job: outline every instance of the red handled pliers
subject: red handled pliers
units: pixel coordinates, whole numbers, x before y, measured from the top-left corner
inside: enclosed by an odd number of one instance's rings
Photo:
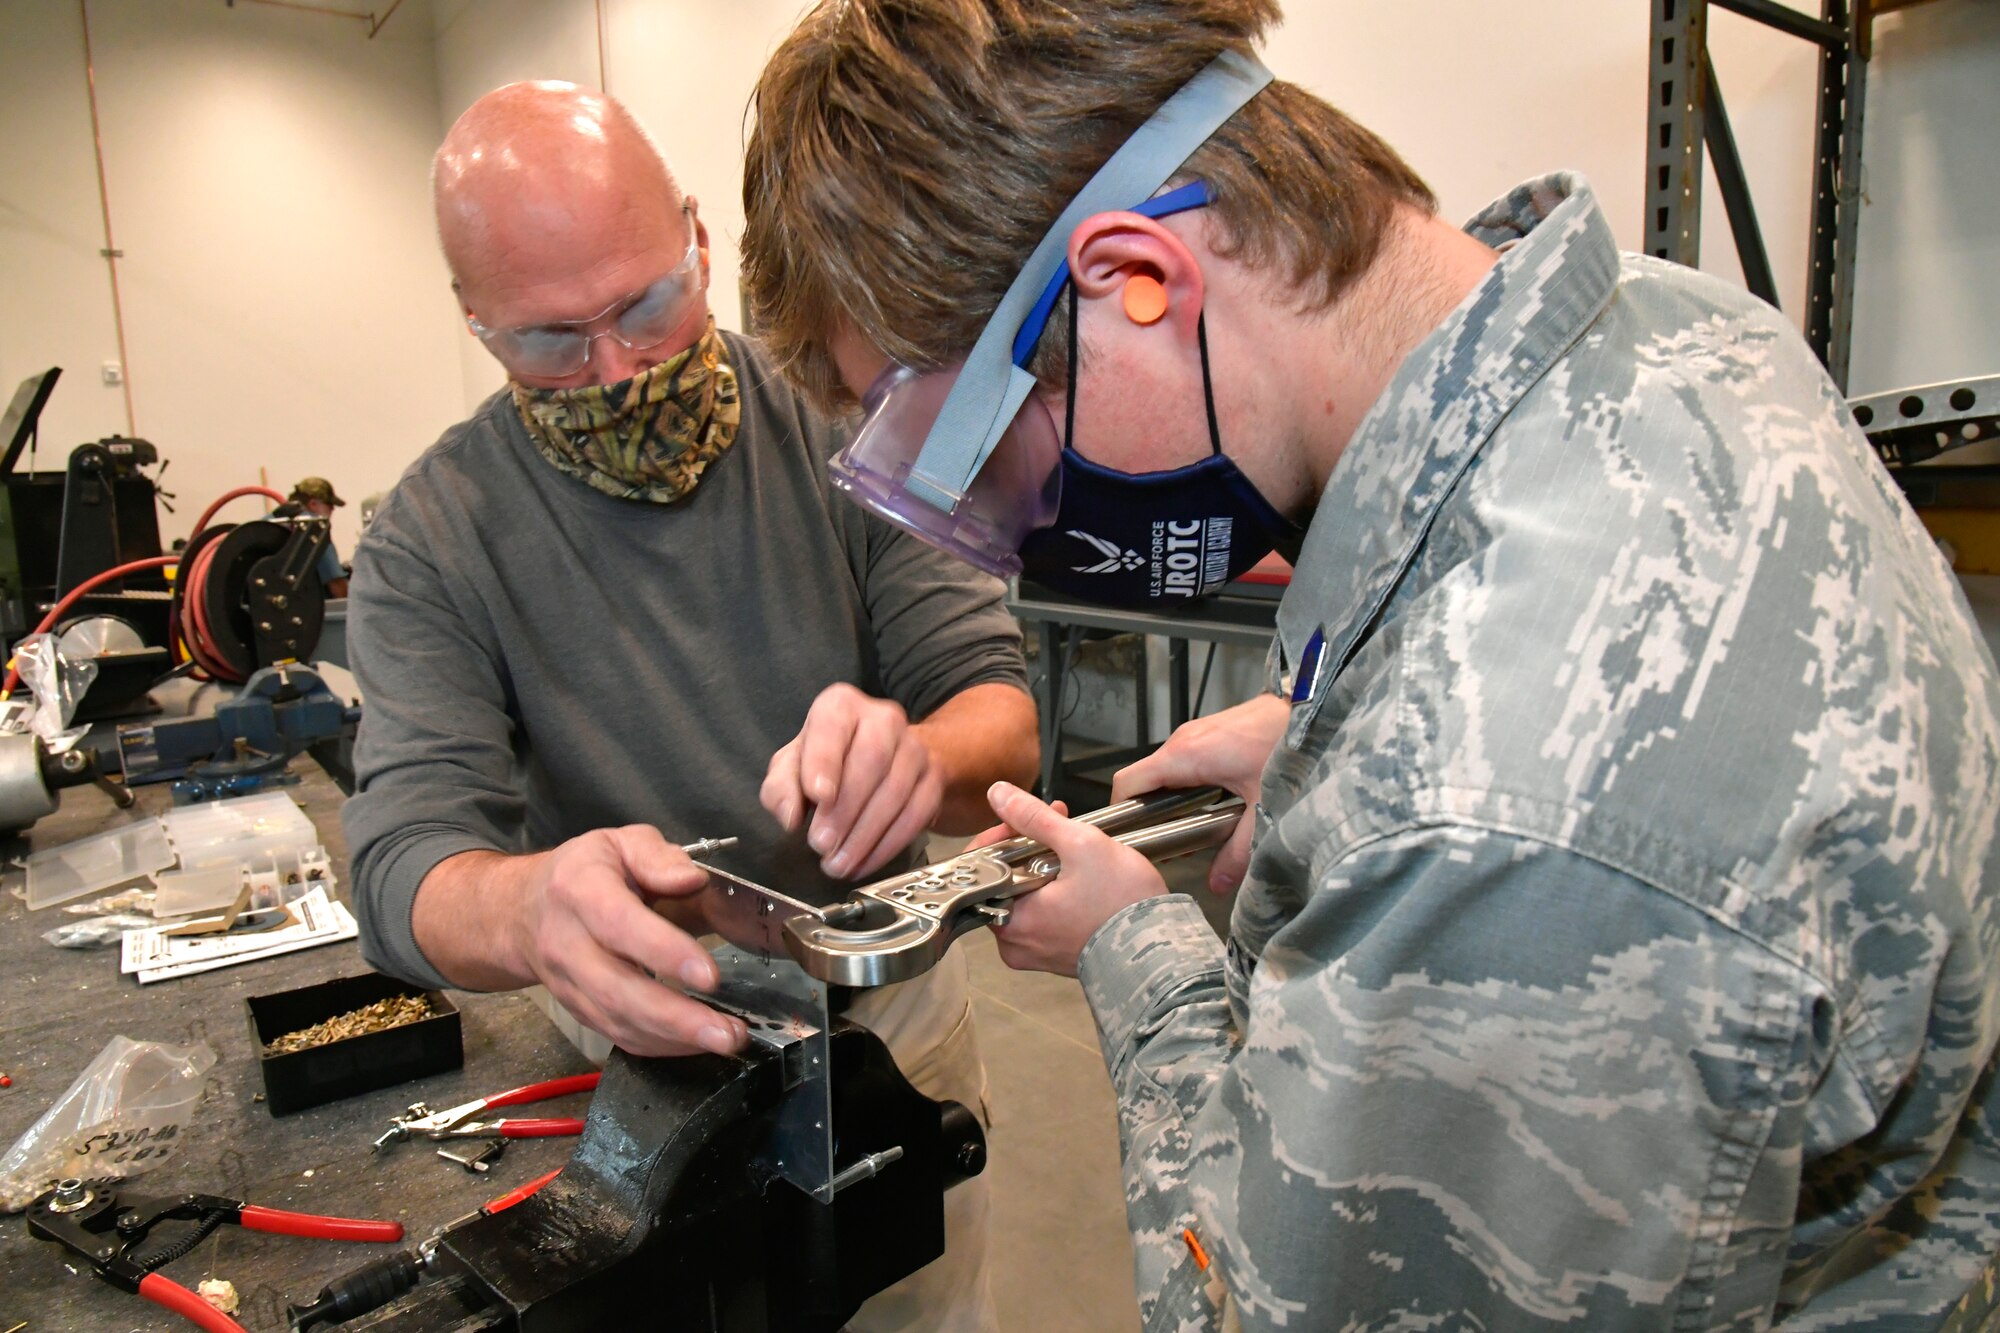
[[[539,1102],[597,1088],[603,1075],[594,1071],[524,1086],[436,1112],[421,1102],[411,1105],[403,1115],[393,1117],[391,1127],[373,1142],[377,1152],[417,1134],[435,1140],[471,1137],[526,1138],[580,1135],[585,1124],[581,1117],[482,1120],[486,1111]]]
[[[209,1195],[144,1196],[118,1193],[116,1180],[83,1181],[70,1178],[37,1199],[28,1210],[28,1227],[33,1236],[60,1244],[86,1261],[100,1279],[165,1307],[212,1333],[245,1333],[240,1325],[186,1288],[154,1271],[190,1252],[220,1225],[233,1224],[254,1230],[313,1238],[383,1242],[401,1241],[405,1230],[400,1222],[341,1218],[282,1211]],[[146,1235],[155,1224],[168,1219],[193,1223],[192,1228],[173,1240],[145,1247]]]

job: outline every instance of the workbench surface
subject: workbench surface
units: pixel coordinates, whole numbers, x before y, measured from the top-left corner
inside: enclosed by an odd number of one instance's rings
[[[145,1194],[208,1193],[287,1210],[402,1221],[410,1246],[478,1205],[563,1163],[575,1138],[516,1141],[484,1176],[437,1159],[430,1141],[405,1142],[376,1155],[369,1146],[395,1113],[417,1099],[444,1107],[522,1084],[591,1067],[523,995],[453,994],[463,1013],[465,1068],[274,1119],[257,1098],[262,1089],[246,1018],[245,998],[368,971],[352,941],[143,987],[119,973],[116,947],[78,952],[53,948],[40,935],[75,918],[52,906],[30,914],[18,892],[23,875],[10,867],[0,892],[0,1068],[13,1082],[0,1092],[0,1153],[33,1124],[113,1035],[178,1044],[206,1041],[218,1055],[197,1117],[168,1164],[131,1182],[129,1189]],[[59,1246],[32,1238],[19,1214],[0,1216],[0,1333],[54,1333],[58,1330],[181,1332],[194,1326],[97,1278]],[[211,1275],[234,1282],[243,1302],[237,1318],[250,1333],[282,1333],[287,1299],[305,1304],[328,1281],[393,1248],[264,1234],[226,1225],[162,1273],[190,1289]],[[94,787],[67,790],[58,811],[0,849],[6,861],[168,808],[167,787],[141,787],[138,809],[121,813]],[[309,813],[333,859],[340,897],[352,906],[337,787],[303,756],[292,767],[305,780],[287,790]],[[581,1115],[585,1097],[535,1107],[535,1114]],[[165,1223],[154,1238],[177,1234]]]

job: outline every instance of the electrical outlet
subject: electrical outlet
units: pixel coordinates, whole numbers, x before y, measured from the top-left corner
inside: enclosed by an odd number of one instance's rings
[[[103,362],[101,368],[102,383],[107,386],[118,386],[124,382],[124,374],[121,362],[113,360]]]

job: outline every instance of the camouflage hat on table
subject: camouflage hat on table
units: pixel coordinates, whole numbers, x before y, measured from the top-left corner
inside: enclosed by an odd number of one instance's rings
[[[334,506],[344,506],[345,502],[337,496],[331,483],[327,479],[315,476],[302,479],[294,487],[289,497],[289,501],[318,501]]]

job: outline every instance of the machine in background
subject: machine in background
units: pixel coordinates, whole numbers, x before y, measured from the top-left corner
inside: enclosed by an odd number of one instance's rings
[[[154,444],[117,435],[73,448],[62,471],[23,471],[19,465],[38,437],[39,418],[62,372],[53,368],[23,380],[0,423],[0,586],[0,640],[9,648],[35,626],[43,612],[102,572],[162,554],[157,507],[161,493],[155,476],[147,473],[161,461]],[[66,652],[98,661],[99,673],[78,709],[83,719],[116,716],[134,709],[151,683],[172,666],[168,644],[171,588],[160,569],[148,569],[103,584],[80,597],[63,626]]]
[[[130,797],[104,777],[117,763],[127,783],[174,780],[177,802],[240,794],[283,779],[286,761],[301,750],[314,749],[340,781],[340,741],[353,733],[356,710],[340,701],[308,667],[324,626],[327,596],[316,569],[330,537],[326,520],[306,514],[213,525],[208,520],[230,499],[277,494],[256,486],[229,491],[204,512],[180,555],[161,554],[154,446],[119,436],[76,447],[64,472],[18,471],[61,370],[55,367],[21,383],[0,427],[0,639],[9,647],[30,632],[53,631],[66,659],[94,662],[98,671],[74,714],[77,722],[110,720],[158,710],[146,692],[170,674],[184,671],[240,689],[207,716],[124,729],[113,745],[107,738],[55,756],[29,735],[0,735],[0,832],[26,827],[53,808],[57,789],[90,781]]]

